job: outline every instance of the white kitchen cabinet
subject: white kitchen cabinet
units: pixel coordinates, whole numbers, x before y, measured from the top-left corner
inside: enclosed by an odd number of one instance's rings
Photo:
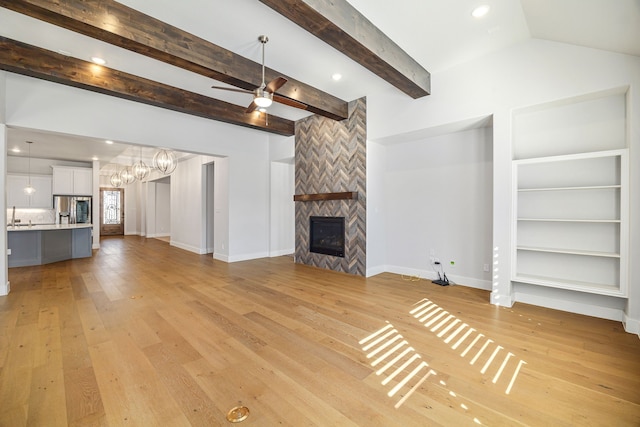
[[[77,169],[74,169],[74,180],[73,178],[74,186],[74,193],[72,194],[78,195],[91,196],[93,192],[92,177],[93,179],[93,170],[89,168],[81,168]]]
[[[627,296],[628,232],[628,170],[627,149],[527,159],[514,161],[514,255],[513,281],[612,296]]]
[[[36,191],[33,195],[29,196],[24,193],[24,188],[29,184],[29,176],[20,174],[8,174],[6,187],[7,189],[7,207],[26,208],[31,208],[52,209],[52,177],[45,175],[31,175],[30,180],[31,184]]]
[[[91,168],[77,168],[71,167],[53,166],[53,195],[72,195],[91,196],[93,192],[93,187],[92,183],[93,173]]]

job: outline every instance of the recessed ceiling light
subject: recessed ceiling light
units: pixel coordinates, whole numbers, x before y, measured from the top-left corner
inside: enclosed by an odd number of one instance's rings
[[[343,76],[339,73],[335,73],[331,76],[334,81],[339,81],[342,77]]]
[[[113,144],[113,141],[109,140],[106,140],[105,143],[108,144]]]
[[[14,147],[12,150],[12,152],[17,153],[21,152],[21,151],[18,147]]]
[[[104,65],[108,62],[102,58],[96,56],[92,56],[90,60],[96,64],[100,65]]]
[[[92,159],[93,161],[97,161],[100,159],[96,156],[93,156]]]
[[[489,11],[491,6],[487,5],[483,5],[476,7],[471,13],[473,17],[478,18],[484,17]]]

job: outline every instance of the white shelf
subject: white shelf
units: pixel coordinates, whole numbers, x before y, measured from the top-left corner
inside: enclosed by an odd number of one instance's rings
[[[625,297],[624,293],[622,293],[617,284],[603,285],[603,284],[580,281],[569,281],[559,280],[556,278],[532,275],[517,275],[512,278],[513,281],[532,284],[542,286],[572,290],[589,293],[619,297]]]
[[[594,152],[513,161],[513,207],[512,280],[535,285],[606,295],[624,297],[627,292],[628,248],[628,154],[626,149]]]
[[[571,219],[549,218],[518,218],[517,221],[521,221],[544,222],[565,222],[586,223],[618,223],[622,222],[618,219]]]
[[[564,254],[577,255],[599,257],[620,258],[620,254],[616,253],[597,251],[574,250],[570,249],[550,248],[535,247],[525,246],[518,246],[516,250],[539,252],[553,253]]]
[[[552,187],[530,188],[519,188],[517,192],[527,192],[550,191],[563,191],[586,190],[614,189],[620,189],[622,185],[602,185],[598,186],[583,186],[561,187]]]

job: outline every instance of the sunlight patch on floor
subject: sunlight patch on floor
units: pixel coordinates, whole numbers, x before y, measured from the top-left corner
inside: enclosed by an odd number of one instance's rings
[[[443,339],[444,343],[449,344],[466,328],[466,332],[450,346],[455,351],[472,336],[472,338],[460,353],[460,357],[472,356],[469,365],[475,365],[489,347],[493,350],[481,368],[480,373],[484,375],[489,371],[496,359],[500,360],[505,349],[483,334],[478,332],[473,328],[428,299],[424,299],[414,304],[416,306],[408,312],[432,332],[437,334],[437,337]],[[492,384],[497,384],[514,353],[507,352],[492,379]],[[506,395],[510,393],[521,368],[527,362],[520,360],[515,367],[511,363],[508,368],[513,369],[512,377],[505,390]],[[457,327],[453,332],[448,334],[456,325]]]

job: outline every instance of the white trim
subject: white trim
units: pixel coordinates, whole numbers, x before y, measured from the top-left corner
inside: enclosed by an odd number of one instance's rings
[[[624,328],[626,332],[635,334],[639,335],[639,339],[640,337],[640,319],[633,319],[629,317],[628,317],[626,313],[623,313],[623,317],[622,321]]]
[[[7,281],[5,286],[0,286],[0,296],[5,296],[9,294],[10,290],[10,283],[11,282]]]
[[[282,256],[291,255],[295,253],[295,249],[293,248],[289,248],[291,249],[284,249],[275,251],[271,251],[269,256],[271,257],[275,257]]]
[[[263,258],[268,258],[269,256],[268,252],[258,252],[260,253],[249,254],[230,256],[228,258],[228,262],[233,263],[231,262],[236,262],[256,259]]]
[[[366,278],[370,277],[387,272],[387,266],[382,265],[384,266],[379,266],[366,269]]]
[[[214,259],[225,262],[229,263],[229,259],[227,255],[221,254],[215,254],[214,252],[213,257]]]
[[[385,271],[381,271],[379,273],[386,272],[408,276],[415,276],[429,280],[433,280],[437,279],[437,273],[430,270],[414,269],[398,266],[384,266]],[[491,290],[491,282],[489,281],[476,278],[447,274],[447,276],[453,284],[463,286],[486,290]]]
[[[573,301],[568,301],[556,298],[530,294],[519,292],[515,292],[515,301],[558,310],[616,321],[623,321],[624,312],[620,309],[599,306],[590,304],[586,304]]]
[[[202,255],[202,254],[206,254],[205,249],[203,249],[193,246],[177,242],[172,240],[170,243],[170,246],[174,246],[181,249]]]

